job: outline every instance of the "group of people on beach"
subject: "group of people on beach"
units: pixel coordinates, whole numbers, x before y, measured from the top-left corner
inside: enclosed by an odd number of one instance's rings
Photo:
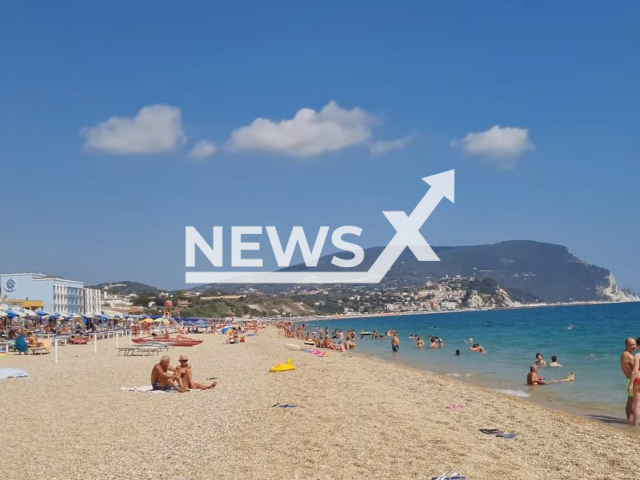
[[[620,363],[621,369],[626,379],[626,388],[627,400],[625,410],[627,422],[636,427],[640,422],[640,354],[634,355],[640,344],[640,336],[636,340],[630,337],[625,340],[625,348],[620,357]]]
[[[328,327],[322,328],[319,327],[315,328],[302,324],[297,325],[291,322],[279,322],[275,324],[284,334],[286,338],[295,338],[304,341],[305,345],[342,352],[356,347],[356,334],[355,330],[349,330],[335,329],[331,333]]]
[[[151,374],[151,384],[153,390],[168,391],[175,390],[180,393],[184,393],[190,390],[202,390],[213,389],[217,384],[217,382],[207,385],[198,383],[193,380],[192,370],[187,355],[180,355],[179,360],[179,365],[175,366],[170,365],[170,356],[163,356],[160,361],[153,368]]]

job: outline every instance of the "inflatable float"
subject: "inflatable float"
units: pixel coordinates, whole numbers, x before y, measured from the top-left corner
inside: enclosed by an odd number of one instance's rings
[[[287,358],[287,362],[283,364],[279,363],[278,363],[273,367],[270,368],[270,372],[278,372],[285,371],[294,370],[297,368],[291,364],[292,360]]]

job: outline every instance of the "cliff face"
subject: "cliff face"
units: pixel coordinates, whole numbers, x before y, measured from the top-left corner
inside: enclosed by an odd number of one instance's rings
[[[597,289],[599,295],[605,300],[617,302],[627,302],[640,301],[639,297],[629,292],[626,292],[620,289],[612,273],[609,273],[605,280]]]
[[[398,287],[423,285],[427,278],[438,279],[459,275],[465,277],[492,278],[503,288],[513,293],[519,291],[519,298],[533,297],[535,301],[550,302],[637,301],[638,297],[622,290],[617,286],[610,271],[605,268],[589,264],[572,254],[566,246],[524,240],[500,242],[486,245],[447,247],[433,247],[439,258],[440,262],[419,262],[409,249],[405,250],[381,282],[383,286]],[[382,251],[382,246],[365,249],[365,259],[356,270],[367,271]],[[341,271],[340,267],[331,264],[332,255],[321,257],[317,271]],[[303,271],[309,269],[303,264],[283,269],[289,271]],[[339,253],[339,258],[350,258],[351,254]]]
[[[521,305],[520,303],[512,300],[507,292],[503,288],[498,288],[494,294],[490,295],[483,295],[474,290],[466,301],[466,307],[479,309],[484,308],[495,308],[516,307]]]

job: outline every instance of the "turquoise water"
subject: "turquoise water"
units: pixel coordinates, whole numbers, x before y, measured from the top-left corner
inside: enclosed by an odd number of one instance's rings
[[[351,319],[316,322],[315,326],[334,328],[384,332],[389,329],[397,329],[401,343],[400,353],[391,353],[390,340],[357,339],[357,351],[386,360],[456,377],[515,395],[624,418],[625,380],[619,366],[619,357],[623,350],[625,337],[640,337],[640,303],[538,308],[509,310]],[[577,374],[575,383],[533,387],[526,386],[526,376],[537,352],[541,352],[549,364],[552,355],[556,355],[562,368],[541,367],[538,372],[549,380],[565,378],[571,370]],[[488,351],[485,355],[470,351],[463,340],[471,337]],[[443,349],[429,349],[428,335],[440,336],[446,344]],[[426,346],[419,350],[409,338],[411,334],[421,335],[425,340]],[[455,349],[461,350],[462,355],[454,356]]]

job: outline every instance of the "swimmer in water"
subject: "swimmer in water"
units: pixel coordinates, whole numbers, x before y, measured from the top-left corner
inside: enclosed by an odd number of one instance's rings
[[[558,363],[557,359],[557,355],[556,357],[555,355],[551,357],[551,362],[549,365],[549,367],[562,367],[562,365]]]
[[[527,376],[527,385],[533,386],[538,385],[548,385],[569,382],[573,382],[575,378],[574,372],[570,372],[569,376],[565,379],[548,381],[543,377],[538,376],[538,366],[533,364],[530,368],[530,371]]]
[[[546,362],[544,359],[542,354],[538,352],[537,354],[536,352],[536,360],[534,363],[534,365],[539,366],[546,366]]]
[[[461,354],[460,350],[458,349],[456,349],[455,354],[456,356],[460,356]]]

